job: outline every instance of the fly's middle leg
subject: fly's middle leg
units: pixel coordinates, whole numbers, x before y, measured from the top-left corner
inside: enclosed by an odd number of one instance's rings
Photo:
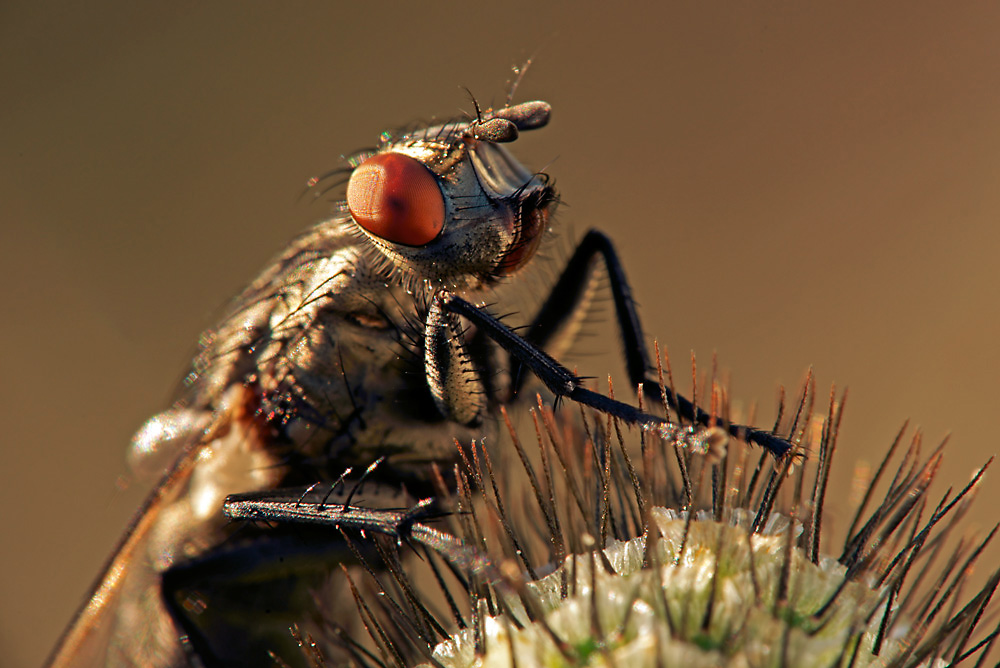
[[[590,281],[590,274],[595,260],[603,262],[608,274],[615,310],[615,318],[623,338],[623,354],[632,388],[643,382],[644,392],[651,401],[660,402],[659,382],[650,375],[655,368],[651,364],[643,330],[624,269],[611,240],[599,230],[590,230],[580,242],[524,337],[531,344],[540,348],[547,348],[565,323],[577,319],[580,310],[585,309],[583,293]],[[760,445],[779,458],[792,450],[793,444],[769,432],[743,425],[731,424],[724,418],[705,411],[668,387],[666,391],[667,401],[681,418],[704,427],[714,424],[724,426],[732,437]],[[520,369],[522,364],[515,356],[512,378],[514,394],[525,381]]]

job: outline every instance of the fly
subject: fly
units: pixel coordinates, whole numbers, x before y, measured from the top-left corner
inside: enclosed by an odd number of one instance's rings
[[[487,290],[514,275],[533,258],[559,200],[549,176],[527,170],[506,148],[521,133],[546,126],[551,107],[540,100],[507,106],[443,124],[384,133],[377,148],[352,155],[343,171],[347,193],[333,215],[296,238],[235,301],[219,325],[202,336],[200,348],[174,407],[150,419],[135,436],[130,456],[134,469],[167,471],[124,536],[86,602],[50,658],[49,665],[270,665],[269,650],[286,657],[297,655],[287,628],[316,610],[311,592],[337,563],[350,558],[342,542],[313,541],[303,530],[243,529],[227,524],[221,510],[225,496],[332,480],[349,466],[361,471],[376,458],[386,458],[365,485],[398,507],[430,494],[429,466],[455,460],[454,439],[465,442],[491,432],[497,408],[515,399],[530,371],[558,397],[581,403],[645,429],[672,435],[673,423],[590,390],[555,358],[565,331],[586,308],[593,267],[606,267],[632,386],[644,381],[659,402],[659,385],[647,377],[653,368],[622,266],[608,237],[594,229],[585,235],[530,325],[518,335],[481,303]],[[728,433],[784,457],[792,445],[769,432],[729,424]],[[673,410],[695,425],[727,424],[668,391]]]

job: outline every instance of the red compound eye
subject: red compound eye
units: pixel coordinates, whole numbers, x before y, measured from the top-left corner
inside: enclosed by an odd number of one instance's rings
[[[413,246],[425,245],[437,237],[444,225],[444,202],[442,193],[432,172],[416,159],[397,153],[386,153],[373,156],[357,167],[352,173],[347,186],[347,205],[354,220],[367,231],[390,242]]]

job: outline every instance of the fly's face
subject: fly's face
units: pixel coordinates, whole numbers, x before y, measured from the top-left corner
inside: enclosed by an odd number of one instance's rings
[[[346,203],[353,223],[376,250],[375,263],[380,271],[401,276],[405,282],[447,286],[457,289],[475,288],[516,271],[531,258],[546,227],[556,196],[546,177],[529,172],[499,142],[513,141],[519,129],[539,128],[548,121],[549,106],[539,102],[506,108],[471,123],[450,123],[395,137],[386,135],[378,152],[364,156],[349,178]]]

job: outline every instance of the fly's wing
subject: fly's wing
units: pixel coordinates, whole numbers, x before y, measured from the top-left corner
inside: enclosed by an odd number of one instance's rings
[[[229,393],[226,411],[220,412],[202,439],[192,437],[176,462],[146,501],[116,549],[88,598],[47,663],[53,668],[102,665],[178,666],[187,664],[179,639],[181,635],[165,606],[162,585],[162,574],[179,562],[185,561],[221,542],[226,522],[220,511],[223,499],[230,493],[275,487],[283,472],[266,449],[260,430],[246,410],[247,390],[238,386]]]
[[[190,478],[193,464],[200,448],[193,446],[151,494],[135,516],[130,526],[107,562],[84,605],[78,612],[48,661],[50,668],[81,666],[112,665],[124,662],[125,655],[132,651],[123,645],[134,640],[123,637],[123,627],[145,626],[143,645],[172,631],[170,620],[163,612],[161,603],[148,594],[159,594],[159,573],[151,562],[139,556],[148,553],[147,542],[159,523],[162,509],[171,503]],[[147,600],[140,602],[128,599],[136,593]]]

